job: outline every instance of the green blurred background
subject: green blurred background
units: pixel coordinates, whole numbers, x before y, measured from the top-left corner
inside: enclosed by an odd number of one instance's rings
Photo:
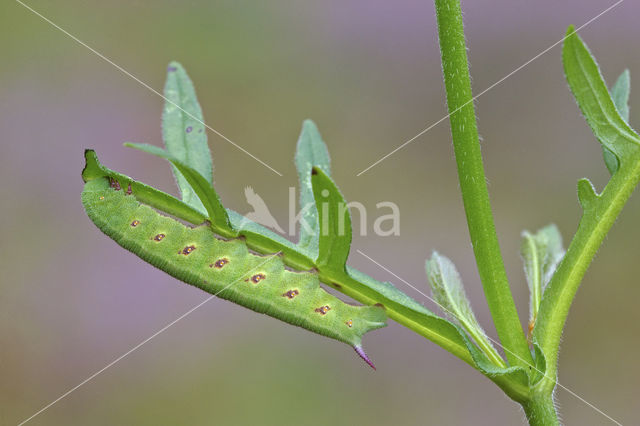
[[[288,187],[297,185],[292,155],[303,118],[315,119],[332,153],[334,177],[348,199],[362,202],[369,210],[370,233],[379,201],[394,201],[401,209],[400,237],[357,236],[353,245],[425,292],[424,259],[436,248],[457,263],[481,324],[495,337],[475,266],[464,219],[447,120],[360,177],[357,173],[446,114],[433,6],[430,1],[122,1],[31,1],[29,5],[156,89],[162,89],[167,62],[180,60],[194,80],[207,123],[282,173],[280,177],[210,132],[218,191],[228,207],[248,212],[242,189],[250,184],[265,200],[282,226],[288,221]],[[8,0],[0,5],[0,94],[0,191],[2,206],[0,253],[0,425],[19,423],[206,298],[207,294],[182,284],[119,248],[88,221],[80,205],[82,150],[93,147],[107,166],[176,194],[168,164],[120,145],[127,140],[160,144],[161,99],[17,3]],[[379,371],[373,372],[345,346],[217,299],[211,301],[32,420],[32,425],[387,425],[518,425],[524,415],[497,387],[444,350],[395,324],[367,336],[365,344]],[[559,45],[480,98],[477,107],[488,179],[505,262],[523,322],[527,320],[528,296],[518,253],[519,233],[556,222],[568,242],[581,215],[576,196],[576,180],[588,175],[600,189],[608,178],[599,147],[581,116],[564,81]],[[569,317],[561,349],[559,382],[624,424],[638,424],[639,345],[638,278],[640,197],[635,195],[623,212],[585,278]],[[569,24],[582,25],[615,1],[463,1],[475,93],[480,92],[561,38]],[[631,69],[632,83],[640,81],[638,2],[626,1],[581,31],[611,84],[626,66]],[[610,421],[561,388],[556,395],[567,425],[608,425]],[[433,304],[354,251],[349,262],[378,279],[389,280],[433,310]],[[632,91],[631,124],[640,122],[638,97]]]

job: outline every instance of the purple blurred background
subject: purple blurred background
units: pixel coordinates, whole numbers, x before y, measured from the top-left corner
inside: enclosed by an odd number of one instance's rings
[[[287,224],[288,187],[297,185],[292,155],[303,118],[315,119],[331,152],[334,177],[348,200],[359,200],[374,214],[376,202],[389,200],[401,208],[400,237],[357,237],[353,245],[425,292],[424,259],[435,249],[456,261],[480,322],[495,336],[475,267],[461,204],[447,120],[360,177],[356,174],[446,114],[433,7],[430,1],[274,1],[34,2],[26,3],[159,91],[163,87],[166,63],[180,60],[193,79],[207,123],[282,173],[280,177],[210,132],[218,192],[227,206],[242,212],[250,211],[242,192],[250,184],[265,200],[281,224]],[[0,424],[16,425],[209,296],[149,266],[102,235],[85,216],[80,201],[84,148],[95,148],[105,165],[175,194],[170,168],[161,160],[121,147],[124,141],[160,143],[161,99],[20,5],[10,1],[0,5],[1,96],[0,197],[2,201],[0,279]],[[372,372],[345,346],[217,299],[211,301],[32,420],[32,425],[209,425],[321,425],[334,424],[463,425],[523,424],[523,413],[497,387],[447,352],[396,324],[367,336],[365,344],[379,371]],[[559,45],[481,97],[476,103],[490,189],[503,253],[523,323],[527,320],[528,293],[518,253],[520,231],[555,222],[568,243],[580,216],[575,182],[586,175],[600,188],[608,181],[600,150],[566,86]],[[623,212],[585,278],[569,317],[560,354],[560,383],[625,425],[638,423],[637,389],[640,383],[637,267],[640,231],[640,197],[635,195]],[[474,89],[477,94],[563,37],[568,24],[585,24],[615,1],[512,1],[463,1]],[[627,0],[581,31],[611,84],[626,66],[631,72],[633,89],[640,79],[638,2]],[[556,392],[563,420],[569,425],[609,425],[610,421],[561,388]],[[349,263],[379,279],[391,281],[431,309],[437,307],[354,251]],[[638,98],[632,90],[631,125],[640,123]]]

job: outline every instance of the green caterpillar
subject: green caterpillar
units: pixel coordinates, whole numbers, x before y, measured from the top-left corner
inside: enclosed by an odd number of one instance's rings
[[[85,156],[87,163],[83,172],[85,184],[82,194],[82,202],[89,217],[98,228],[124,248],[151,264],[178,279],[219,297],[291,324],[348,344],[375,370],[374,366],[363,350],[361,342],[364,333],[386,326],[384,310],[376,306],[351,306],[320,288],[317,270],[295,271],[286,268],[283,253],[257,254],[248,248],[241,231],[233,238],[214,233],[214,228],[208,218],[193,208],[159,191],[103,167],[92,150],[87,150]],[[164,214],[169,214],[191,222],[194,226],[188,226]],[[228,230],[224,234],[234,234]]]
[[[213,186],[213,168],[202,113],[192,84],[181,64],[172,61],[167,69],[162,127],[165,150],[151,145],[124,144],[169,160],[181,195],[181,200],[102,166],[93,150],[84,151],[86,163],[82,176],[85,183],[82,201],[88,215],[97,227],[123,247],[160,269],[181,280],[219,297],[308,330],[351,345],[366,363],[376,369],[362,348],[362,338],[365,333],[385,326],[387,315],[450,351],[489,377],[516,399],[521,394],[508,390],[512,382],[524,389],[541,379],[541,375],[530,378],[526,369],[513,366],[504,368],[491,360],[469,338],[459,326],[438,316],[387,282],[380,282],[346,265],[352,242],[351,217],[344,198],[331,178],[329,152],[316,126],[309,120],[304,121],[296,149],[295,162],[300,184],[300,216],[306,226],[301,223],[298,242],[294,243],[231,210],[224,208]],[[320,282],[366,305],[352,306],[333,296],[320,287]],[[534,341],[537,371],[545,371],[545,358]]]

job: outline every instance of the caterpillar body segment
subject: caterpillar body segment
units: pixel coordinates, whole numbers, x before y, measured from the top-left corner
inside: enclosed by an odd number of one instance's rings
[[[82,196],[82,202],[89,217],[98,228],[124,248],[151,264],[180,280],[217,296],[253,310],[353,346],[357,352],[369,365],[374,366],[362,351],[361,340],[366,332],[386,326],[384,309],[374,306],[355,306],[347,304],[321,288],[317,271],[295,271],[288,269],[279,253],[259,254],[250,251],[244,237],[225,239],[215,234],[210,226],[188,226],[159,212],[138,200],[134,185],[123,180],[124,176],[95,173],[84,175],[86,181]]]

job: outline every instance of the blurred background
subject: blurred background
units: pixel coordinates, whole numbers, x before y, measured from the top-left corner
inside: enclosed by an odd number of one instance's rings
[[[157,90],[162,90],[167,62],[180,60],[194,81],[207,123],[283,174],[276,175],[216,135],[209,133],[218,192],[227,206],[243,213],[250,210],[242,191],[249,184],[262,196],[282,226],[288,222],[288,187],[297,185],[292,155],[303,118],[315,119],[331,152],[334,177],[348,200],[363,202],[369,211],[368,236],[356,236],[350,264],[379,279],[389,280],[434,311],[434,304],[354,251],[358,248],[425,292],[424,260],[435,249],[456,261],[480,322],[496,337],[475,267],[459,192],[447,120],[361,176],[356,174],[446,114],[433,6],[430,1],[114,1],[30,1],[26,3]],[[95,148],[105,165],[176,195],[169,166],[162,160],[122,147],[124,141],[159,143],[162,99],[14,1],[0,4],[0,95],[0,201],[0,425],[16,425],[205,299],[209,295],[179,282],[129,254],[99,232],[85,215],[80,202],[84,148]],[[523,413],[496,386],[443,349],[395,324],[366,336],[365,344],[379,371],[371,371],[348,347],[220,300],[212,300],[29,422],[34,425],[348,425],[523,425]],[[608,178],[599,146],[578,111],[564,79],[559,45],[481,97],[476,103],[488,180],[505,261],[523,323],[528,319],[528,292],[518,252],[521,231],[556,222],[568,243],[580,218],[575,182],[587,175],[600,190]],[[637,267],[640,244],[640,196],[634,195],[606,240],[580,288],[566,326],[560,356],[560,382],[621,423],[638,423],[637,389],[640,383]],[[568,24],[582,25],[615,2],[593,0],[463,1],[474,89],[477,94],[563,37]],[[632,88],[640,83],[639,2],[625,1],[581,31],[611,85],[626,66],[631,70]],[[562,417],[568,425],[608,425],[612,422],[564,390],[556,390]],[[401,236],[377,238],[371,231],[381,201],[394,201],[401,210]],[[640,123],[640,98],[631,92],[631,125]]]

